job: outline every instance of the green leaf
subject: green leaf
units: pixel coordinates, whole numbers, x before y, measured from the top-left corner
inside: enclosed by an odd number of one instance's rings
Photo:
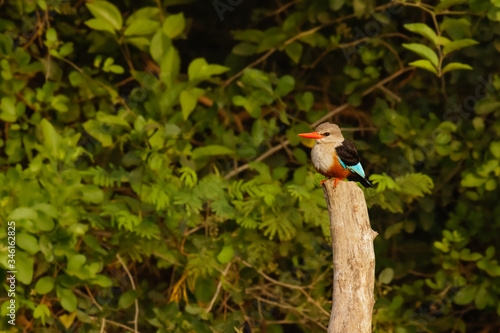
[[[420,60],[419,60],[409,63],[409,65],[421,68],[429,71],[435,74],[435,75],[439,75],[435,66],[433,66],[431,62],[427,60],[422,59]]]
[[[53,28],[48,28],[46,34],[46,39],[48,42],[53,44],[54,43],[58,41],[57,35],[57,31]]]
[[[273,93],[271,81],[268,76],[268,74],[260,70],[249,68],[245,69],[245,70],[241,80],[245,85],[261,89],[271,94]]]
[[[458,19],[454,19],[447,17],[445,17],[440,25],[440,29],[444,32],[448,33],[452,39],[456,40],[461,39],[469,33],[471,24],[467,18],[463,17]],[[472,9],[474,1],[475,0],[471,0],[470,5],[471,9]],[[487,1],[488,9],[490,6],[489,1]],[[480,0],[478,1],[484,1]]]
[[[69,312],[73,312],[76,311],[77,301],[77,299],[71,289],[64,288],[58,285],[56,289],[57,296],[59,299],[63,308]]]
[[[233,246],[227,245],[225,246],[224,246],[220,252],[217,257],[217,259],[220,263],[225,264],[229,262],[230,262],[234,255],[234,251],[232,247]]]
[[[166,83],[168,88],[172,87],[178,76],[180,68],[180,58],[178,52],[174,47],[169,47],[166,53],[160,62],[160,66],[162,73],[161,77]]]
[[[471,253],[470,250],[471,249],[462,249],[460,253],[460,259],[466,261],[476,261],[482,258],[482,256],[480,253],[476,252]]]
[[[403,222],[399,222],[391,225],[385,230],[384,237],[387,239],[391,238],[391,237],[400,233],[404,226],[404,224]]]
[[[221,155],[233,154],[234,152],[233,150],[227,147],[218,145],[208,145],[206,146],[197,148],[193,150],[192,155],[194,159],[206,156]]]
[[[86,261],[86,257],[84,255],[78,254],[73,256],[68,261],[66,270],[68,274],[78,276],[83,268]]]
[[[150,49],[150,53],[153,59],[158,63],[162,62],[163,57],[169,49],[173,47],[170,39],[163,31],[159,30],[154,35],[151,40]]]
[[[465,305],[471,303],[474,299],[476,292],[478,288],[476,285],[471,285],[463,288],[458,291],[454,300],[455,303],[459,305]]]
[[[106,31],[111,33],[112,34],[116,34],[115,30],[112,25],[103,19],[101,18],[96,18],[85,21],[84,24],[86,25],[90,28],[94,30],[101,31]]]
[[[18,246],[27,252],[32,255],[36,254],[40,249],[37,238],[36,238],[32,235],[26,232],[19,232],[16,236],[16,242],[17,246]]]
[[[381,271],[379,275],[378,281],[381,283],[385,284],[389,284],[392,280],[394,276],[394,271],[392,268],[388,267],[387,267]]]
[[[485,184],[485,189],[488,191],[492,191],[496,189],[497,185],[497,181],[494,179],[488,179],[486,183]]]
[[[402,44],[402,46],[411,51],[427,59],[428,60],[436,67],[438,66],[438,58],[436,54],[433,50],[426,46],[422,44],[414,43],[409,43],[405,44]]]
[[[294,89],[295,85],[295,81],[293,77],[289,75],[284,75],[286,76],[281,77],[275,89],[275,93],[280,97],[287,95]]]
[[[73,87],[79,86],[82,82],[83,82],[84,78],[83,74],[75,70],[76,71],[71,71],[68,76],[70,83]]]
[[[491,7],[488,12],[487,15],[488,19],[492,21],[496,21],[496,22],[500,21],[500,8],[496,7]]]
[[[197,58],[191,62],[188,68],[188,76],[190,81],[197,79],[207,79],[214,75],[218,75],[223,73],[229,70],[229,68],[224,66],[218,65],[209,65],[204,58]]]
[[[483,286],[481,286],[477,291],[474,299],[475,303],[476,306],[478,310],[482,310],[483,309],[487,306],[489,298],[489,293],[487,289]]]
[[[44,145],[50,155],[54,157],[59,158],[61,153],[60,150],[61,141],[62,141],[61,137],[48,120],[44,118],[41,122],[42,131],[44,138]]]
[[[286,53],[295,64],[298,64],[302,55],[303,49],[303,47],[301,43],[297,41],[295,41],[285,47],[285,51]]]
[[[475,110],[478,115],[483,115],[487,114],[500,110],[500,102],[489,98],[487,98],[480,100],[475,106]]]
[[[468,2],[468,0],[441,0],[443,1],[434,8],[438,11],[442,11],[449,8],[450,7]]]
[[[64,57],[73,53],[74,51],[74,44],[71,42],[67,42],[69,43],[64,43],[59,50],[59,52],[60,56]]]
[[[23,251],[16,251],[16,269],[18,272],[16,278],[22,283],[26,285],[30,285],[33,277],[34,257],[29,255]]]
[[[38,304],[35,309],[33,313],[33,317],[36,319],[40,319],[43,325],[45,325],[45,322],[46,318],[52,317],[49,309],[47,305],[45,304]]]
[[[25,220],[23,219],[30,220],[34,220],[38,219],[38,215],[36,211],[34,209],[27,207],[21,207],[15,209],[9,214],[8,219],[11,220]]]
[[[137,298],[137,294],[135,290],[129,290],[121,295],[118,302],[118,309],[125,309],[129,307],[134,303]]]
[[[259,105],[253,100],[249,100],[244,97],[240,95],[235,95],[232,99],[233,104],[237,106],[243,106],[244,108],[252,117],[257,118],[260,116],[261,109]]]
[[[265,33],[262,31],[254,29],[248,29],[244,30],[238,31],[233,32],[233,38],[236,40],[249,42],[254,43],[260,43],[265,36]]]
[[[312,107],[314,103],[314,95],[309,91],[308,91],[303,94],[302,98],[304,105],[304,109],[307,111],[311,110]]]
[[[94,185],[84,185],[79,188],[82,194],[82,199],[83,201],[88,203],[99,204],[103,202],[104,198],[104,194],[102,190],[98,187]]]
[[[112,3],[105,1],[97,0],[93,0],[95,1],[85,3],[89,10],[97,19],[101,19],[110,24],[117,32],[121,29],[123,24],[122,17],[120,12]]]
[[[127,26],[132,25],[134,21],[154,18],[159,16],[159,9],[158,7],[146,6],[148,7],[143,7],[135,11],[127,18],[126,23]]]
[[[54,278],[51,276],[47,276],[40,278],[37,282],[35,286],[35,290],[38,294],[43,295],[48,293],[53,290],[54,286]]]
[[[334,11],[336,11],[340,9],[344,5],[345,1],[346,0],[329,0],[330,8]]]
[[[451,40],[445,37],[441,36],[437,36],[436,43],[436,45],[444,45],[442,46],[446,45],[451,42]]]
[[[183,118],[186,120],[194,109],[197,103],[198,99],[198,98],[204,94],[204,90],[199,88],[194,88],[191,90],[185,90],[181,92],[180,97],[180,101],[182,110]]]
[[[490,144],[489,148],[491,152],[496,158],[500,159],[500,141],[495,141]]]
[[[431,41],[433,44],[437,44],[437,36],[434,30],[430,28],[430,27],[423,23],[414,23],[410,24],[405,24],[404,27],[408,30],[412,32],[417,33]]]
[[[90,279],[89,282],[90,283],[94,285],[97,285],[104,288],[109,288],[112,284],[112,282],[110,278],[106,276],[101,274],[97,274],[94,278]]]
[[[92,119],[84,123],[83,126],[86,132],[88,132],[90,135],[101,143],[103,147],[107,147],[112,145],[113,144],[113,140],[111,135],[109,129],[103,127],[97,120]]]
[[[181,34],[184,30],[185,26],[185,20],[184,15],[181,11],[181,13],[168,16],[165,20],[164,20],[162,29],[168,37],[172,39],[176,37]]]
[[[66,329],[69,330],[73,323],[76,317],[77,313],[78,312],[74,312],[70,314],[64,314],[58,317],[58,318]]]
[[[450,71],[455,70],[470,70],[474,69],[470,66],[466,64],[459,63],[453,62],[455,63],[450,63],[445,66],[442,72],[443,74]]]
[[[472,39],[460,39],[462,40],[458,40],[452,41],[446,44],[443,49],[443,54],[446,55],[456,50],[470,46],[478,44],[478,42]]]
[[[68,111],[68,107],[67,105],[69,101],[69,98],[64,95],[60,94],[51,99],[50,105],[57,111],[62,112],[66,112]]]
[[[217,285],[214,279],[213,279],[198,277],[196,281],[195,286],[194,294],[198,302],[209,303],[215,293],[216,289],[216,285]]]
[[[232,50],[232,53],[243,56],[248,56],[256,53],[257,49],[257,47],[255,44],[246,42],[242,42],[234,46]]]
[[[150,35],[156,32],[159,28],[160,24],[156,21],[150,19],[144,18],[139,18],[132,21],[130,25],[126,28],[124,32],[124,36],[139,36]]]
[[[257,52],[262,52],[266,51],[275,47],[277,47],[285,41],[286,41],[288,36],[286,34],[279,32],[271,34],[266,34],[264,38],[260,42],[260,43],[257,49]]]
[[[7,122],[16,122],[17,118],[16,109],[16,98],[13,96],[6,96],[1,98],[0,107],[0,119]]]

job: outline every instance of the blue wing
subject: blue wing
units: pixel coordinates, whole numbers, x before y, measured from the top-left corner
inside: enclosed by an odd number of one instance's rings
[[[337,146],[335,149],[339,161],[343,168],[349,170],[355,175],[357,175],[359,179],[353,179],[360,182],[363,186],[368,187],[372,187],[371,183],[367,179],[363,168],[360,162],[355,145],[351,141],[344,140],[341,145]]]
[[[338,159],[341,165],[352,172],[357,174],[363,178],[366,178],[364,170],[360,162],[355,165],[351,166],[346,166],[340,157],[338,157]]]

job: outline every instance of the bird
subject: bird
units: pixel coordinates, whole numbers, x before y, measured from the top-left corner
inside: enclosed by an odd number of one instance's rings
[[[316,140],[311,152],[311,159],[316,170],[328,178],[321,182],[322,185],[324,181],[330,179],[335,180],[334,187],[336,187],[338,181],[346,178],[350,180],[359,181],[366,189],[373,186],[368,180],[359,159],[357,150],[354,143],[344,139],[340,129],[336,124],[325,122],[316,127],[315,132],[298,134],[299,136]]]

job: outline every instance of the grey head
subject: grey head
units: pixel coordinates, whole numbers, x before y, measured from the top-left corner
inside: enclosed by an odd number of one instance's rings
[[[316,140],[318,141],[315,142],[324,144],[333,143],[342,143],[344,140],[344,138],[339,127],[335,124],[327,122],[321,124],[316,127],[315,131],[324,137]]]

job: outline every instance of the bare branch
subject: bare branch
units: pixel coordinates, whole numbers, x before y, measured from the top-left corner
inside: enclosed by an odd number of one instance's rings
[[[136,290],[136,288],[134,280],[128,268],[119,254],[117,252],[116,256],[118,260],[126,272],[132,285],[133,290],[137,291]],[[138,300],[136,297],[135,302],[135,315],[133,323],[134,323],[134,332],[137,333],[138,331],[138,325],[139,307]]]

